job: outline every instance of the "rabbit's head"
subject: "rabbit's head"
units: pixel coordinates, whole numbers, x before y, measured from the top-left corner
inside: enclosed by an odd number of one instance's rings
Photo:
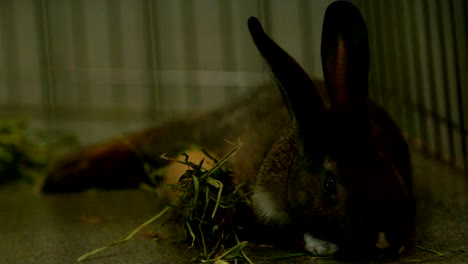
[[[349,3],[339,1],[331,4],[326,11],[322,33],[321,54],[326,92],[325,96],[318,90],[305,71],[285,52],[265,34],[257,18],[249,18],[249,29],[256,46],[268,63],[277,82],[292,119],[297,152],[288,172],[288,202],[290,218],[301,230],[319,238],[337,244],[343,250],[352,252],[353,254],[375,252],[382,248],[388,252],[399,253],[412,238],[414,213],[413,201],[409,179],[410,170],[402,169],[401,163],[409,162],[407,147],[398,129],[383,132],[384,136],[376,136],[376,131],[395,126],[382,109],[382,120],[375,120],[368,96],[369,47],[365,22],[356,7]],[[402,146],[401,153],[391,153],[381,146],[392,145],[381,141],[391,141]],[[399,155],[406,161],[395,162]],[[386,125],[389,121],[393,125]]]

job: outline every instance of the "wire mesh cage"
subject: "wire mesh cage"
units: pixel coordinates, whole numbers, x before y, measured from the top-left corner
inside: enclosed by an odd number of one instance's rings
[[[6,0],[0,2],[0,108],[3,117],[27,117],[40,126],[64,128],[75,131],[86,141],[92,141],[164,121],[179,115],[221,107],[270,80],[268,73],[248,34],[246,23],[248,16],[258,16],[262,21],[266,30],[279,44],[299,61],[313,78],[322,78],[320,59],[320,38],[324,11],[330,0],[317,1],[243,0],[236,1],[196,0],[108,0],[86,1],[62,0]],[[467,142],[468,90],[468,48],[468,5],[466,1],[405,0],[387,1],[355,0],[367,22],[369,32],[371,52],[370,92],[373,99],[384,106],[400,126],[414,148],[465,171],[468,166]]]

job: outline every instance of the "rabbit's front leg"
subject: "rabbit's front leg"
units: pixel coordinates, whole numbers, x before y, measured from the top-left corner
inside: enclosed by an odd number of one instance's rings
[[[337,251],[338,251],[338,248],[335,244],[325,241],[316,238],[309,233],[305,233],[304,235],[305,249],[315,255],[331,255]]]

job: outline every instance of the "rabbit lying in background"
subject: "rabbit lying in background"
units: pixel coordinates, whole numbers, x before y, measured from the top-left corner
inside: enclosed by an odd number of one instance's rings
[[[112,188],[135,187],[146,180],[141,158],[158,167],[166,165],[168,161],[155,159],[162,153],[178,153],[190,144],[197,144],[220,156],[233,148],[222,139],[235,140],[240,137],[243,146],[231,161],[236,180],[245,180],[253,191],[252,200],[255,218],[263,225],[274,230],[286,229],[302,237],[307,250],[318,255],[329,255],[339,251],[355,255],[382,252],[396,255],[409,248],[413,238],[415,211],[411,183],[411,171],[408,147],[398,128],[386,112],[368,99],[369,50],[366,25],[357,8],[347,2],[338,1],[331,4],[325,13],[321,48],[324,82],[313,82],[302,68],[292,58],[267,36],[256,18],[249,18],[248,26],[254,42],[270,67],[279,87],[280,93],[269,87],[263,87],[239,102],[228,107],[190,120],[175,121],[152,129],[127,135],[126,139],[132,147],[118,139],[88,147],[59,161],[48,177],[43,187],[44,192],[78,191],[91,187]]]

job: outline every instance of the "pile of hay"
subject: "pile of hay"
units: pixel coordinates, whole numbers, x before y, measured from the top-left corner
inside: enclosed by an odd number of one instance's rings
[[[188,166],[186,171],[180,178],[177,184],[168,186],[180,194],[175,203],[167,205],[164,209],[155,216],[135,229],[126,236],[105,247],[97,249],[82,256],[77,260],[82,261],[95,254],[110,247],[120,244],[129,240],[144,227],[171,213],[177,217],[177,221],[184,236],[190,243],[189,248],[196,247],[200,249],[200,255],[192,260],[204,262],[231,261],[242,259],[252,263],[243,250],[249,242],[239,240],[236,231],[240,228],[234,220],[237,210],[248,207],[250,203],[249,197],[242,187],[242,183],[238,185],[232,183],[231,178],[233,172],[227,165],[229,158],[236,153],[239,147],[235,146],[235,148],[218,161],[205,150],[200,149],[206,156],[214,162],[214,166],[209,169],[204,168],[205,159],[197,164],[190,162],[190,158],[186,153],[183,161],[163,156],[162,157]]]

